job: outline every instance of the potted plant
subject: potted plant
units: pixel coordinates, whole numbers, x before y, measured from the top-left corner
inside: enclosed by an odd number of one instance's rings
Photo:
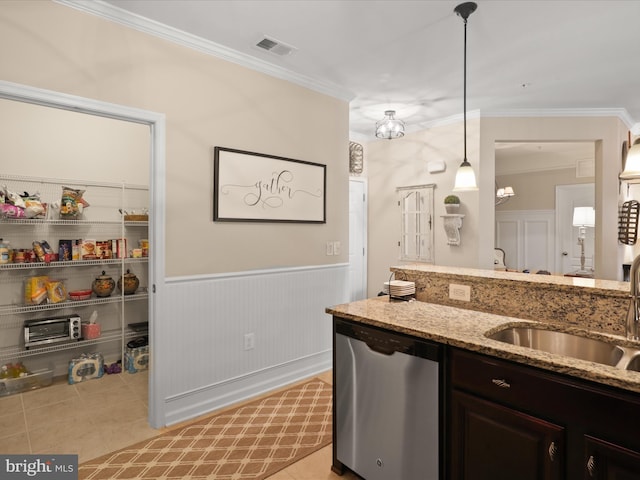
[[[457,213],[460,205],[460,200],[458,196],[454,195],[449,195],[445,197],[444,201],[446,212],[449,214],[453,214]]]

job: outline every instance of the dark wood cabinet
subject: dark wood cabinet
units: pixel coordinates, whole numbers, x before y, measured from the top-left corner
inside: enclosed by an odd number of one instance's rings
[[[578,480],[640,480],[640,395],[614,388],[464,350],[450,349],[448,360],[449,381],[448,460],[451,480],[532,480],[555,479]]]
[[[640,477],[640,453],[612,443],[587,435],[585,438],[585,480],[638,480]]]
[[[564,428],[541,419],[495,403],[455,390],[452,395],[453,441],[451,459],[452,478],[470,480],[526,480],[561,479],[563,471]]]

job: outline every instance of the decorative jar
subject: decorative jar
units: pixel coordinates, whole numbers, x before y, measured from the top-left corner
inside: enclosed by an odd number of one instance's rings
[[[136,275],[127,270],[126,274],[123,275],[118,281],[117,285],[119,290],[126,295],[134,294],[139,286],[139,280]]]
[[[98,276],[94,280],[92,284],[92,289],[96,296],[101,297],[106,297],[110,296],[113,291],[115,287],[115,281],[109,276],[105,274],[105,271],[102,271],[102,275]]]

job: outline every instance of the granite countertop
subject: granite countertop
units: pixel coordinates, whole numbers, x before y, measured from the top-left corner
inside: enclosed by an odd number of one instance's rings
[[[629,282],[579,277],[569,277],[561,275],[539,275],[497,270],[487,270],[416,263],[408,263],[404,265],[391,267],[394,272],[405,270],[424,273],[437,273],[443,275],[451,275],[454,279],[463,276],[502,281],[510,281],[525,282],[542,287],[548,287],[561,290],[567,288],[579,287],[590,292],[629,297]]]
[[[527,320],[417,301],[392,300],[387,296],[373,298],[325,308],[327,313],[358,322],[434,341],[439,343],[472,351],[619,388],[640,393],[640,372],[628,371],[609,366],[540,351],[489,339],[486,335],[510,326],[535,324],[549,327],[549,324],[540,324]],[[608,334],[589,332],[571,327],[552,326],[556,329],[570,332],[578,330],[590,337],[612,340],[619,345],[628,345],[640,349],[640,344],[628,342],[624,337]]]

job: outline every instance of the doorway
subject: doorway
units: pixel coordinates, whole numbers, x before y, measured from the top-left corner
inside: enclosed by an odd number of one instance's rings
[[[150,294],[148,304],[149,332],[149,344],[153,346],[150,350],[150,363],[155,366],[149,372],[148,421],[151,426],[157,428],[164,426],[164,396],[159,374],[162,370],[162,350],[172,347],[159,341],[161,337],[158,333],[158,326],[163,323],[159,318],[163,310],[160,304],[164,296],[164,261],[165,253],[164,238],[165,196],[164,183],[165,161],[165,118],[163,114],[37,88],[4,81],[0,81],[0,98],[20,102],[128,122],[148,126],[150,130],[149,186],[150,192],[150,204],[148,238],[153,248],[148,267],[148,279]]]

